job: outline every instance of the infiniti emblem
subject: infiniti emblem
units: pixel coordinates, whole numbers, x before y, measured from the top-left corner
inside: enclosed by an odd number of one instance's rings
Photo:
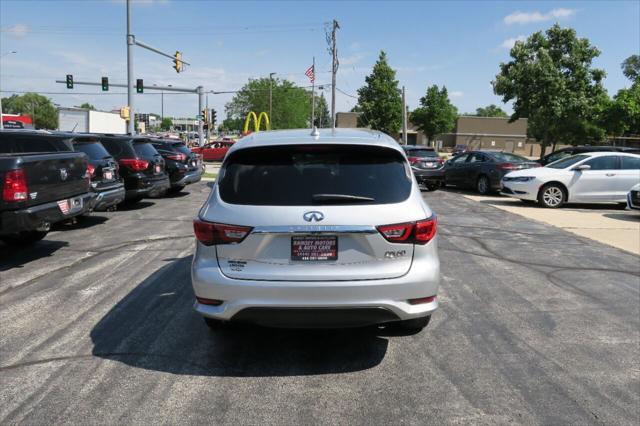
[[[68,175],[68,173],[66,169],[65,168],[61,168],[60,171],[60,176],[61,180],[65,181],[67,179]]]
[[[324,215],[322,212],[318,211],[310,211],[303,214],[303,219],[308,222],[312,222],[313,221],[318,222],[323,220],[324,219]]]

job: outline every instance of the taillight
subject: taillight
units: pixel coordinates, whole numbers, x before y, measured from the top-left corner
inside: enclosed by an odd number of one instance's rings
[[[520,168],[516,165],[512,163],[502,163],[497,165],[498,168],[504,170],[516,170]]]
[[[198,241],[207,246],[224,244],[239,243],[244,240],[253,228],[251,227],[223,224],[203,221],[195,218],[193,222],[195,235]]]
[[[437,230],[437,220],[435,215],[427,219],[415,222],[410,222],[398,224],[386,225],[378,226],[377,229],[387,241],[395,243],[410,243],[424,245],[435,237]]]
[[[419,157],[411,156],[413,157],[408,157],[408,160],[411,165],[412,165],[418,162],[420,159]]]
[[[27,200],[28,194],[28,189],[26,177],[24,170],[20,169],[6,171],[3,187],[3,200],[6,202],[14,202]]]
[[[148,168],[149,164],[149,162],[145,160],[139,159],[120,159],[119,162],[121,166],[127,167],[132,170],[135,171],[142,171]]]
[[[90,178],[93,178],[95,175],[95,166],[88,164],[87,169],[87,173]]]
[[[181,153],[174,153],[176,154],[171,154],[166,156],[167,159],[170,159],[176,161],[185,161],[187,157],[185,154]]]

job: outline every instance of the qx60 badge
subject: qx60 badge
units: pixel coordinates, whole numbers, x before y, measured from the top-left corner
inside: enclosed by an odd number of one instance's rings
[[[318,222],[323,220],[324,219],[324,215],[322,212],[318,211],[310,211],[303,214],[303,219],[308,222]]]

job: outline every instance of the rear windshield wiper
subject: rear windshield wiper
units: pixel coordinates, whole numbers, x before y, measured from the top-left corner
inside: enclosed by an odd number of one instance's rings
[[[313,202],[329,202],[334,203],[347,202],[345,203],[354,202],[368,202],[375,201],[375,199],[370,197],[353,195],[345,194],[313,194],[312,198]]]

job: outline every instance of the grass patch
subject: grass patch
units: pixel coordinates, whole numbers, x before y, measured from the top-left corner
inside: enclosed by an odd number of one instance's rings
[[[217,173],[210,173],[206,172],[201,176],[204,178],[216,179],[218,175]]]

